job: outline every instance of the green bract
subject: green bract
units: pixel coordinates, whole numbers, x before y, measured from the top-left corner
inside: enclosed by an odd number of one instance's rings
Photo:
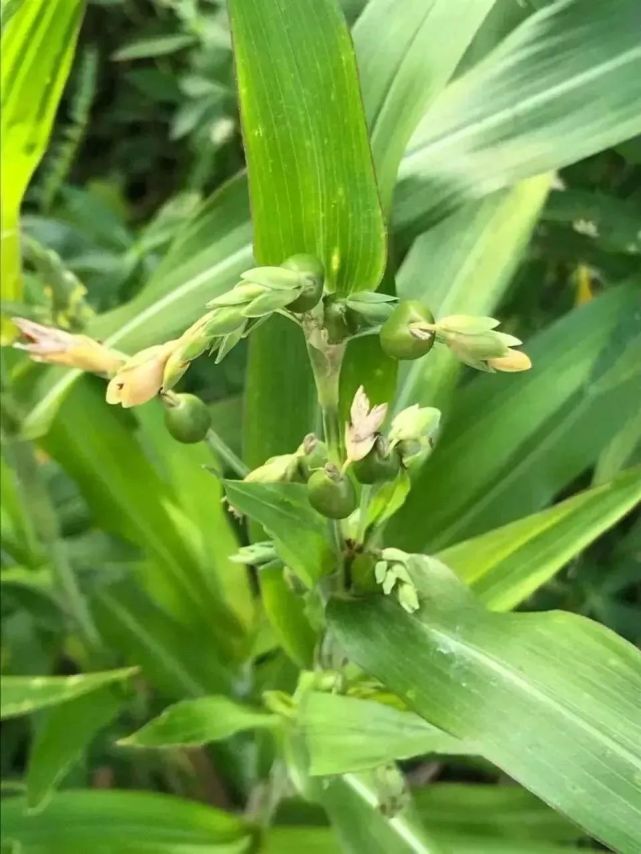
[[[434,342],[434,335],[429,333],[429,337],[421,338],[412,332],[411,324],[417,323],[434,324],[434,318],[431,312],[417,300],[400,302],[380,330],[380,342],[385,353],[393,358],[401,360],[412,360],[422,357],[432,349]]]
[[[311,505],[321,514],[333,519],[342,519],[347,517],[355,510],[357,502],[354,486],[348,477],[340,472],[338,468],[332,464],[327,464],[324,468],[313,472],[308,481],[308,494]]]
[[[315,307],[322,296],[324,283],[324,271],[322,263],[312,255],[304,254],[298,254],[287,259],[282,265],[286,269],[298,272],[302,281],[302,290],[299,297],[288,305],[289,309],[296,313],[303,313],[309,311]]]
[[[205,404],[196,396],[189,394],[180,394],[172,395],[171,399],[165,403],[165,423],[169,432],[178,441],[189,444],[203,441],[211,424],[210,414]]]

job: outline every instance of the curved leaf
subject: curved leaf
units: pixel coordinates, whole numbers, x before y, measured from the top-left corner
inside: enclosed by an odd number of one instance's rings
[[[170,706],[140,729],[119,741],[119,745],[144,748],[159,748],[186,745],[201,745],[228,738],[236,733],[249,729],[272,727],[281,720],[276,716],[257,709],[253,709],[222,696],[213,696],[183,701]]]
[[[411,140],[400,170],[401,185],[396,199],[395,220],[397,226],[417,232],[419,225],[431,221],[465,200],[474,199],[525,178],[568,165],[641,132],[641,44],[638,37],[641,15],[637,0],[612,0],[592,6],[587,16],[584,0],[560,0],[531,16],[505,39],[489,56],[449,87],[432,106]]]
[[[130,678],[138,668],[123,668],[116,670],[69,676],[4,676],[2,680],[2,691],[0,703],[0,718],[4,719],[30,713],[38,709],[67,702],[112,683]]]
[[[437,556],[460,575],[489,608],[502,611],[512,609],[550,579],[559,570],[591,543],[641,502],[641,466],[623,474],[612,482],[578,494],[546,510],[519,520],[447,549]]]
[[[234,816],[196,802],[149,792],[107,790],[103,791],[67,791],[57,795],[46,809],[36,815],[27,815],[24,811],[25,804],[22,798],[3,800],[3,839],[16,841],[26,854],[84,854],[88,851],[98,850],[103,854],[165,854],[241,854],[250,848],[251,834],[248,826]]]

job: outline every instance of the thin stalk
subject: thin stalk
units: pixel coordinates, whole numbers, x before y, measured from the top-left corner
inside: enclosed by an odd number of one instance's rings
[[[364,544],[367,528],[367,512],[372,495],[373,489],[371,485],[365,484],[361,488],[360,502],[359,507],[359,514],[357,538],[357,543]]]
[[[339,413],[339,389],[341,368],[346,345],[322,345],[322,349],[312,343],[313,331],[311,336],[307,334],[307,347],[315,381],[319,406],[321,410],[324,438],[328,448],[329,459],[341,468],[345,456],[344,445]],[[340,522],[332,519],[329,523],[331,535],[338,555],[342,555],[346,546]],[[344,585],[343,567],[339,566],[340,584]]]
[[[205,442],[216,457],[218,459],[224,462],[238,477],[243,478],[248,474],[250,470],[245,464],[229,447],[213,428],[209,428],[205,437]]]

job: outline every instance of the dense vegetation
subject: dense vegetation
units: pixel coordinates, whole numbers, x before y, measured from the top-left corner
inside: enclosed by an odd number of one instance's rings
[[[2,0],[2,502],[2,854],[309,852],[560,853],[569,849],[641,851],[641,423],[641,2],[635,0],[135,0]]]

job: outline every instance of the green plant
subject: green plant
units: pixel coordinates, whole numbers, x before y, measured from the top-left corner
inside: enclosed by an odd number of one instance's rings
[[[637,399],[640,347],[637,271],[602,273],[611,287],[541,330],[504,303],[507,333],[493,319],[550,192],[550,172],[641,133],[637,0],[613,0],[586,13],[582,0],[524,4],[370,0],[353,28],[356,59],[345,21],[335,0],[228,0],[248,175],[234,176],[187,221],[143,288],[128,302],[96,316],[72,311],[75,285],[33,319],[18,319],[21,349],[45,364],[40,371],[20,351],[9,354],[4,375],[3,585],[11,598],[4,638],[9,654],[3,712],[15,725],[14,756],[34,721],[23,794],[4,803],[3,841],[24,851],[297,851],[560,851],[597,841],[626,854],[640,848],[641,657],[627,640],[585,616],[555,611],[509,613],[541,589],[606,530],[619,525],[622,584],[635,570],[636,529],[625,518],[641,502]],[[226,431],[208,384],[247,345],[244,417]],[[87,762],[90,788],[55,789],[88,745],[102,763]],[[34,272],[65,281],[63,260],[50,258]],[[194,21],[197,3],[172,3],[183,21]],[[54,309],[73,331],[50,328],[46,311]],[[534,331],[527,355],[518,350],[520,327]],[[446,770],[460,782],[419,783]],[[576,480],[592,471],[597,484],[575,491]],[[99,790],[105,766],[112,791]],[[181,32],[168,47],[188,46]]]

